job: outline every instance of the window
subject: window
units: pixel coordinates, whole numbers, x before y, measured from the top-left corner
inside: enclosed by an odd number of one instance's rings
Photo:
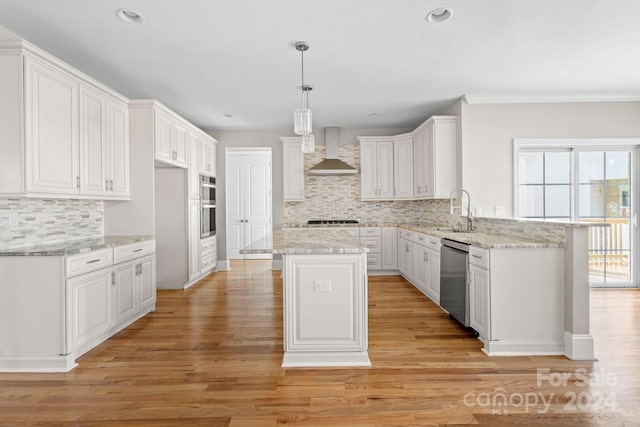
[[[564,219],[571,220],[571,167],[569,151],[524,151],[519,152],[519,204],[518,208],[519,216],[523,218],[553,219],[560,220]]]

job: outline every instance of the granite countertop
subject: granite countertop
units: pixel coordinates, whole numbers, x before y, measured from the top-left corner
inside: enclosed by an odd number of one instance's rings
[[[294,230],[275,230],[272,235],[266,237],[241,250],[240,253],[247,254],[284,254],[288,255],[295,254],[340,254],[361,253],[368,252],[368,249],[362,245],[359,241],[344,231],[322,230],[307,227]]]
[[[0,256],[66,256],[80,253],[84,253],[103,248],[120,246],[133,243],[154,239],[154,236],[116,236],[109,235],[94,238],[73,240],[51,244],[28,246],[16,248],[0,249]]]
[[[552,248],[565,247],[566,245],[561,243],[535,240],[507,235],[479,232],[454,232],[450,229],[435,225],[426,223],[358,223],[360,224],[316,225],[287,225],[287,228],[296,229],[332,228],[355,227],[395,227],[425,234],[439,238],[445,238],[465,243],[470,245],[487,249],[496,248]]]

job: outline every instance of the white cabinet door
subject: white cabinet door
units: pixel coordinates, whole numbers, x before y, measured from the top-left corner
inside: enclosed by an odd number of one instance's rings
[[[188,243],[188,248],[187,252],[188,260],[188,268],[189,282],[199,277],[200,273],[200,204],[199,200],[192,200],[194,199],[188,201],[188,233],[187,237]]]
[[[434,170],[433,157],[433,126],[429,123],[419,128],[414,134],[414,197],[428,197],[433,195],[433,174]]]
[[[427,293],[434,302],[440,305],[440,259],[441,261],[440,253],[432,250],[428,250],[429,270],[429,276],[427,282]]]
[[[390,199],[394,197],[394,145],[392,141],[386,142],[379,142],[377,146],[377,178],[378,198],[385,199]]]
[[[109,190],[108,195],[111,197],[117,197],[126,198],[130,197],[130,167],[129,116],[128,107],[125,103],[112,100],[108,100],[106,105],[107,111],[106,118],[107,142],[108,156],[107,179],[109,179]]]
[[[107,268],[93,272],[81,275],[67,280],[67,310],[68,315],[67,330],[68,347],[73,352],[78,350],[109,329],[113,323],[112,296],[112,268]]]
[[[409,198],[413,197],[413,138],[410,136],[400,138],[394,141],[393,165],[394,177],[394,196],[397,198]]]
[[[136,287],[138,291],[139,310],[141,310],[156,303],[156,279],[155,256],[150,256],[136,260]]]
[[[209,176],[216,176],[216,142],[207,140],[201,138],[199,141],[199,167],[200,173]]]
[[[490,291],[489,270],[473,265],[469,265],[469,287],[470,309],[470,326],[480,334],[480,336],[486,339],[491,339],[489,326],[490,322]]]
[[[116,324],[131,316],[138,310],[138,304],[136,292],[135,260],[125,263],[119,264],[114,267],[115,281],[115,312]]]
[[[430,277],[430,268],[429,255],[427,250],[419,245],[414,246],[415,249],[413,255],[414,259],[415,277],[415,281],[414,285],[421,291],[426,294],[428,286],[427,283]]]
[[[79,86],[76,80],[67,74],[44,65],[30,58],[25,58],[25,131],[27,176],[26,177],[26,191],[34,193],[46,193],[75,195],[79,193],[79,109],[78,104]]]
[[[377,171],[378,167],[377,160],[377,143],[373,142],[360,142],[360,164],[361,170],[360,179],[361,199],[373,199],[377,198],[378,187],[377,186]]]
[[[304,188],[304,154],[301,149],[301,145],[300,138],[295,138],[299,141],[283,141],[283,197],[285,201],[297,201],[305,199]]]
[[[162,160],[173,164],[174,152],[172,138],[173,129],[171,116],[162,110],[156,109],[154,110],[155,117],[155,154],[156,160]]]
[[[173,163],[177,166],[183,167],[187,167],[187,157],[188,151],[187,147],[188,143],[188,126],[184,123],[174,118],[173,123],[173,146],[174,154],[173,159],[174,159]]]
[[[397,229],[392,227],[384,227],[382,230],[382,270],[398,270],[398,250]]]
[[[423,156],[422,161],[424,169],[422,176],[422,194],[426,196],[434,196],[435,192],[434,174],[437,166],[434,162],[434,130],[433,126],[428,126],[424,129],[423,142]],[[440,167],[449,168],[449,165],[440,165]],[[447,173],[452,173],[450,169]],[[455,173],[455,167],[452,172]]]
[[[108,195],[110,185],[108,170],[109,165],[106,120],[106,99],[103,93],[81,85],[79,89],[80,99],[80,189],[81,194],[101,196]]]
[[[199,191],[200,191],[199,157],[200,151],[200,143],[198,138],[193,134],[189,134],[188,154],[187,175],[187,190],[189,199],[199,199],[200,197]]]

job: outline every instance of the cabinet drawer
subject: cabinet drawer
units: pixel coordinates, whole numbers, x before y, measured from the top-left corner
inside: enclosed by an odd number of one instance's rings
[[[363,227],[359,229],[360,235],[360,237],[378,237],[382,235],[381,228],[379,227]]]
[[[148,255],[155,253],[155,240],[148,240],[146,241],[138,242],[131,244],[120,246],[114,248],[114,263],[116,264],[133,259],[143,256]]]
[[[416,242],[417,240],[414,232],[405,230],[401,230],[400,232],[400,236],[401,238],[412,242]]]
[[[426,247],[428,246],[428,236],[424,234],[420,233],[416,233],[414,234],[415,238],[415,243],[416,243],[421,246]]]
[[[216,246],[216,238],[215,236],[204,239],[200,239],[200,247],[202,252],[207,252],[207,251],[215,248]]]
[[[66,277],[71,277],[113,265],[113,252],[111,248],[105,248],[81,254],[69,256],[65,258],[65,267]]]
[[[441,246],[441,239],[436,237],[431,236],[427,236],[427,247],[431,249],[433,249],[439,252],[440,252]]]
[[[380,254],[374,254],[371,253],[367,254],[367,269],[370,270],[382,270],[382,255]]]
[[[472,246],[470,246],[469,253],[469,263],[474,265],[488,269],[489,267],[489,252],[488,250]]]
[[[369,253],[381,253],[382,246],[381,237],[372,237],[370,238],[360,238],[360,242],[366,247],[369,249]]]
[[[211,270],[212,269],[216,267],[217,262],[216,258],[217,258],[215,251],[213,254],[207,256],[203,256],[201,259],[201,263],[200,267],[201,271]]]

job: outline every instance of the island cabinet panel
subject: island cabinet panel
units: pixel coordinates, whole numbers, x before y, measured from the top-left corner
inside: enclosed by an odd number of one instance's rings
[[[284,295],[285,313],[284,366],[366,366],[370,364],[367,353],[367,295],[366,254],[351,254],[285,255]]]

